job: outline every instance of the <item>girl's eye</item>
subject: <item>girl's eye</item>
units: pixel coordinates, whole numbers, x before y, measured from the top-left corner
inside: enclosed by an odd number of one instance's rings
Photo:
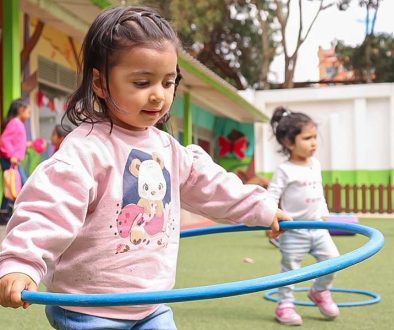
[[[149,81],[134,81],[133,83],[136,87],[140,88],[145,87],[149,85]]]
[[[173,86],[174,84],[175,86],[175,80],[169,80],[165,82],[164,81],[164,86],[165,88],[169,88]]]

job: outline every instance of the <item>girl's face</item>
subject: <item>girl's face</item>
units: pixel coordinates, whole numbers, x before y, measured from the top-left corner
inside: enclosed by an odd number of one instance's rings
[[[28,106],[26,107],[20,107],[18,110],[18,117],[22,122],[26,122],[30,117],[30,107]]]
[[[173,99],[175,85],[177,58],[176,48],[169,42],[165,42],[160,49],[147,48],[143,47],[135,47],[130,50],[121,51],[116,56],[116,64],[110,68],[109,75],[109,85],[111,96],[118,109],[107,99],[107,102],[112,120],[116,125],[133,130],[142,130],[154,125],[168,112]],[[94,88],[99,97],[106,98],[107,94],[102,90],[98,71],[94,69],[93,76]],[[102,87],[105,88],[104,82]]]
[[[55,147],[56,151],[59,147],[61,143],[64,138],[60,137],[57,133],[55,129],[52,131],[51,138],[51,144]]]
[[[301,132],[297,135],[293,144],[289,145],[289,147],[291,154],[290,160],[295,162],[302,163],[307,163],[312,156],[315,152],[317,147],[317,127],[313,123],[309,123],[303,127]]]

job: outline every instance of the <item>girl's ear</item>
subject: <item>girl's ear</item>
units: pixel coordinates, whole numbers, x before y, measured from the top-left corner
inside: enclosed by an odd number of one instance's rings
[[[105,95],[102,82],[101,79],[101,75],[99,71],[97,69],[93,68],[92,77],[92,86],[95,93],[99,98],[105,99]]]
[[[293,149],[294,145],[294,143],[292,143],[289,139],[285,139],[284,142],[285,147],[289,150],[291,151]]]

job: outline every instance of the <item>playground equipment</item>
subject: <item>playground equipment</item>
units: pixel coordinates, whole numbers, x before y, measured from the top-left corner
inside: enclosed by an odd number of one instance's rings
[[[23,291],[22,296],[23,300],[31,303],[66,306],[113,306],[166,303],[197,300],[208,299],[252,293],[305,281],[349,267],[370,257],[379,251],[384,243],[384,238],[381,232],[375,229],[356,224],[330,222],[322,221],[285,221],[280,223],[281,229],[298,229],[302,228],[317,229],[334,229],[357,233],[368,237],[369,239],[363,246],[341,256],[291,271],[248,280],[205,286],[152,292],[107,294],[69,294]],[[236,225],[232,226],[217,226],[187,230],[180,233],[182,238],[208,234],[269,229],[265,227],[247,227],[243,225]]]
[[[337,302],[337,307],[348,307],[363,306],[378,303],[381,299],[380,295],[369,291],[363,290],[359,290],[339,288],[331,288],[330,291],[333,292],[339,292],[346,293],[364,295],[373,298],[369,300],[346,302]],[[266,300],[274,302],[278,302],[278,298],[272,297],[278,293],[278,289],[273,289],[266,292],[263,296]],[[296,305],[307,306],[317,306],[313,302],[301,301],[296,300],[292,302]],[[305,287],[301,288],[295,288],[294,291],[297,292],[309,291],[310,288]]]
[[[352,213],[330,213],[329,218],[328,216],[328,221],[357,224],[358,223],[358,219],[356,215]],[[335,236],[342,235],[356,235],[354,234],[356,233],[347,231],[339,230],[332,228],[328,230],[330,234]]]

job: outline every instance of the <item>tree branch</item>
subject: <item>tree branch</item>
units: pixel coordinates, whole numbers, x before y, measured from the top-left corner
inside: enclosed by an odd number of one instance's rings
[[[39,20],[35,28],[35,30],[33,34],[29,39],[26,45],[21,52],[21,70],[22,72],[24,68],[28,61],[31,52],[34,48],[37,43],[38,42],[41,35],[44,27],[44,23],[43,22]]]
[[[81,68],[82,68],[80,59],[77,52],[73,38],[70,36],[68,36],[68,40],[70,44],[72,51],[75,62],[77,66],[78,72],[81,72]]]
[[[282,4],[280,0],[275,0],[276,7],[275,12],[280,25],[280,29],[282,37],[282,41],[281,41],[283,49],[285,56],[288,56],[287,48],[286,33],[286,27],[287,23],[288,15],[284,16],[283,13],[283,9]],[[287,8],[289,11],[289,7],[287,3]]]

